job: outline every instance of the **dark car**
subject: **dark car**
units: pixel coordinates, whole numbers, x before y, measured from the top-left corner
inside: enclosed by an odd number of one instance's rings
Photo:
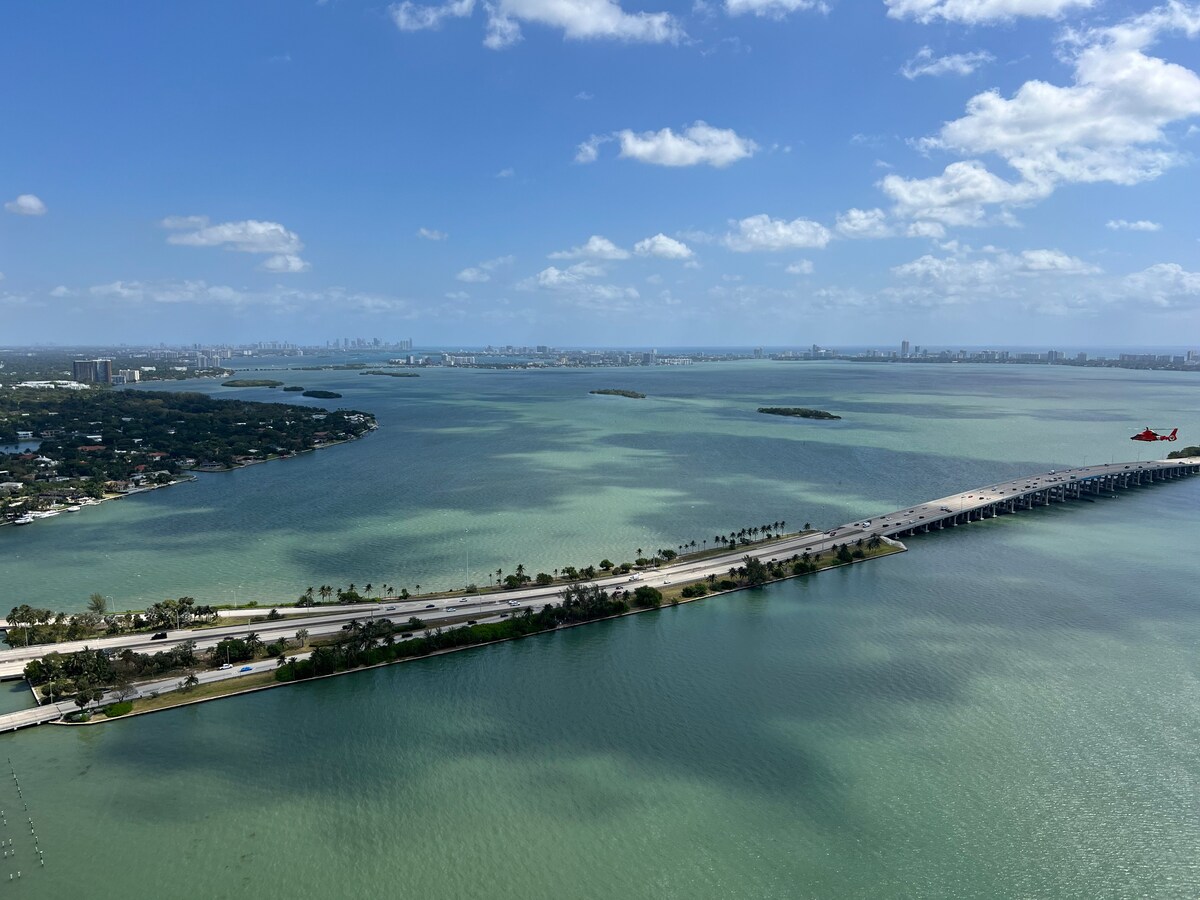
[[[466,624],[469,626],[472,626],[477,624],[477,620],[467,620]]]
[[[151,640],[161,640],[167,638],[167,632],[159,632],[152,635]]]
[[[405,632],[400,634],[401,638],[410,638],[414,635],[413,634],[412,632]]]
[[[347,623],[342,626],[341,627],[342,630],[350,630],[354,627],[352,623]]]
[[[425,606],[425,609],[432,609],[436,608],[435,604],[429,604]]]

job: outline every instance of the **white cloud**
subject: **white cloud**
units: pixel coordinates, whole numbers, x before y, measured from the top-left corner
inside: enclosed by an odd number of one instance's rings
[[[1056,250],[1046,249],[1021,251],[1019,267],[1022,272],[1050,272],[1075,275],[1082,274],[1092,274],[1100,272],[1099,268],[1088,264],[1077,258],[1068,255]]]
[[[974,24],[1009,20],[1020,17],[1056,18],[1066,11],[1075,7],[1090,8],[1094,0],[885,0],[891,18],[910,18],[926,23],[939,19],[951,22]]]
[[[881,238],[891,236],[893,232],[887,221],[886,213],[880,209],[864,210],[853,208],[838,216],[835,225],[837,231],[843,236],[849,238]]]
[[[474,9],[474,0],[452,0],[440,6],[426,6],[413,3],[409,0],[405,0],[401,3],[394,4],[389,8],[389,12],[396,27],[403,31],[412,31],[437,29],[445,18],[463,18],[471,15]]]
[[[234,312],[261,310],[290,315],[306,310],[315,309],[325,313],[332,311],[373,314],[378,313],[401,314],[408,319],[417,316],[412,303],[401,298],[353,291],[335,287],[320,291],[305,291],[276,285],[266,289],[253,291],[194,280],[118,281],[92,286],[86,292],[95,301],[126,307],[142,307],[192,305],[204,310],[222,306]]]
[[[621,260],[629,258],[629,252],[617,246],[607,238],[599,235],[592,235],[585,244],[563,251],[559,251],[549,254],[550,259],[586,259]]]
[[[442,241],[447,239],[449,235],[446,233],[436,229],[431,229],[424,227],[420,227],[416,233],[418,237],[428,240],[435,241]]]
[[[592,135],[585,141],[578,145],[574,159],[575,162],[582,164],[588,164],[597,161],[600,145],[612,139],[607,136],[602,136]]]
[[[1122,219],[1110,220],[1105,224],[1107,228],[1113,230],[1126,230],[1148,232],[1156,232],[1161,230],[1162,225],[1152,221],[1145,220],[1129,221]]]
[[[895,212],[902,217],[938,222],[948,225],[980,225],[986,222],[986,207],[992,205],[1021,205],[1046,196],[1051,191],[1047,185],[1027,182],[1013,183],[994,175],[980,162],[972,160],[953,163],[947,166],[941,175],[920,179],[909,179],[893,174],[886,175],[878,185],[895,203]]]
[[[906,229],[906,235],[910,237],[940,239],[945,236],[945,228],[942,224],[935,222],[916,221],[909,224]]]
[[[248,220],[210,225],[206,216],[173,217],[164,218],[160,224],[173,232],[167,239],[168,243],[181,246],[204,247],[220,247],[233,251],[270,255],[260,268],[277,273],[298,273],[308,271],[312,266],[298,255],[304,246],[298,235],[278,223],[254,220]]]
[[[922,76],[961,75],[969,75],[982,65],[994,60],[993,55],[985,51],[978,51],[961,54],[953,54],[936,58],[931,48],[927,46],[920,49],[915,56],[904,64],[900,71],[904,77],[912,80]]]
[[[793,275],[811,275],[814,270],[814,266],[811,260],[803,259],[789,265],[785,269],[785,273]]]
[[[276,254],[265,260],[260,267],[264,270],[279,273],[301,273],[309,270],[312,266],[300,257],[292,254]]]
[[[522,39],[521,24],[537,24],[561,30],[566,38],[577,40],[608,39],[630,42],[675,43],[685,36],[682,27],[672,15],[664,12],[627,12],[612,0],[499,0],[483,3],[486,19],[484,45],[492,49],[501,49],[514,45]],[[470,17],[475,7],[474,0],[453,0],[434,7],[405,0],[388,8],[394,24],[403,31],[438,29],[446,19]]]
[[[880,186],[897,202],[896,213],[956,225],[985,224],[988,206],[1012,207],[1045,198],[1061,184],[1104,182],[1128,185],[1155,178],[1184,158],[1168,144],[1166,127],[1200,113],[1200,78],[1193,71],[1142,52],[1166,34],[1181,33],[1191,38],[1200,32],[1200,6],[1173,0],[1167,4],[1109,27],[1066,31],[1062,41],[1064,58],[1075,71],[1072,85],[1059,86],[1036,80],[1024,83],[1009,99],[994,90],[978,94],[968,102],[965,115],[944,125],[936,135],[921,142],[922,148],[999,156],[1019,174],[1019,181],[1007,181],[991,173],[979,159],[953,163],[940,176],[911,180],[891,175]]]
[[[511,254],[480,262],[477,266],[467,268],[462,270],[455,276],[458,280],[469,283],[483,283],[491,280],[492,274],[496,269],[512,264],[516,258]]]
[[[818,222],[800,218],[790,221],[772,219],[767,214],[759,214],[736,222],[737,232],[726,234],[723,240],[726,246],[737,252],[772,251],[825,247],[831,239],[831,232]]]
[[[634,246],[634,252],[641,256],[653,256],[661,258],[682,260],[691,258],[694,252],[684,243],[669,237],[661,233],[637,242]]]
[[[169,243],[186,246],[207,247],[223,246],[231,250],[254,253],[291,253],[304,248],[298,236],[278,223],[253,220],[199,226],[194,230],[170,235],[167,239]],[[173,217],[163,220],[164,227],[174,228],[186,227],[174,223],[200,217],[179,218]]]
[[[821,0],[725,0],[725,8],[728,15],[735,16],[745,14],[753,14],[760,17],[781,18],[792,12],[812,10],[827,12],[829,7]]]
[[[75,292],[64,285],[59,285],[50,291],[50,296],[54,298],[59,299],[74,296]]]
[[[501,179],[512,178],[515,174],[514,168],[510,167],[506,167],[496,173],[495,177]]]
[[[1176,263],[1159,263],[1126,277],[1122,285],[1129,299],[1164,309],[1184,307],[1200,307],[1200,272],[1189,272]]]
[[[27,216],[41,216],[47,213],[47,207],[40,198],[32,194],[21,194],[14,199],[5,203],[4,208],[11,213]]]
[[[721,168],[753,155],[760,147],[752,140],[739,136],[733,130],[716,128],[698,120],[677,134],[671,128],[637,133],[627,129],[616,132],[614,136],[620,143],[620,156],[651,164],[673,167],[690,166],[703,164]]]

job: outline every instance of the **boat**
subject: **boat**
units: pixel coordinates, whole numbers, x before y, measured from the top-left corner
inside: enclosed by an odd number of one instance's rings
[[[26,525],[31,524],[35,521],[33,517],[27,514],[20,517],[14,520],[13,525]]]
[[[80,512],[83,506],[77,505],[66,506],[63,511],[68,512]]]

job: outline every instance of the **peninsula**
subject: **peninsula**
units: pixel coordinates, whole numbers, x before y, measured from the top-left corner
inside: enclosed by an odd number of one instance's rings
[[[83,500],[118,496],[191,478],[189,471],[220,471],[282,457],[360,437],[377,426],[373,415],[352,410],[331,411],[319,407],[213,398],[201,394],[158,391],[67,391],[20,389],[0,392],[0,444],[38,441],[37,447],[0,455],[0,493],[8,498],[0,523],[15,521],[23,524],[63,507],[71,511]]]

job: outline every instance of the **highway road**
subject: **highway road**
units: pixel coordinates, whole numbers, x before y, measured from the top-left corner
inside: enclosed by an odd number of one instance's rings
[[[1027,497],[1076,481],[1176,468],[1195,471],[1200,459],[1123,463],[1054,471],[1026,476],[883,513],[822,532],[808,532],[698,558],[685,557],[670,564],[629,575],[613,575],[587,582],[608,589],[634,589],[640,584],[658,587],[725,574],[749,555],[770,563],[806,552],[817,553],[875,535],[886,536],[908,532],[915,527],[989,507],[1002,500]],[[92,640],[0,650],[0,678],[20,677],[26,662],[50,652],[69,652],[87,647],[119,651],[128,647],[140,652],[156,652],[188,639],[195,641],[198,650],[208,649],[227,637],[242,637],[254,630],[266,644],[280,637],[292,638],[303,627],[313,637],[338,633],[348,621],[385,617],[401,623],[414,616],[434,625],[466,616],[477,618],[559,603],[563,583],[548,586],[533,586],[501,593],[384,600],[376,603],[316,609],[308,616],[243,625],[168,631],[166,639],[154,641],[146,634],[99,637]]]

